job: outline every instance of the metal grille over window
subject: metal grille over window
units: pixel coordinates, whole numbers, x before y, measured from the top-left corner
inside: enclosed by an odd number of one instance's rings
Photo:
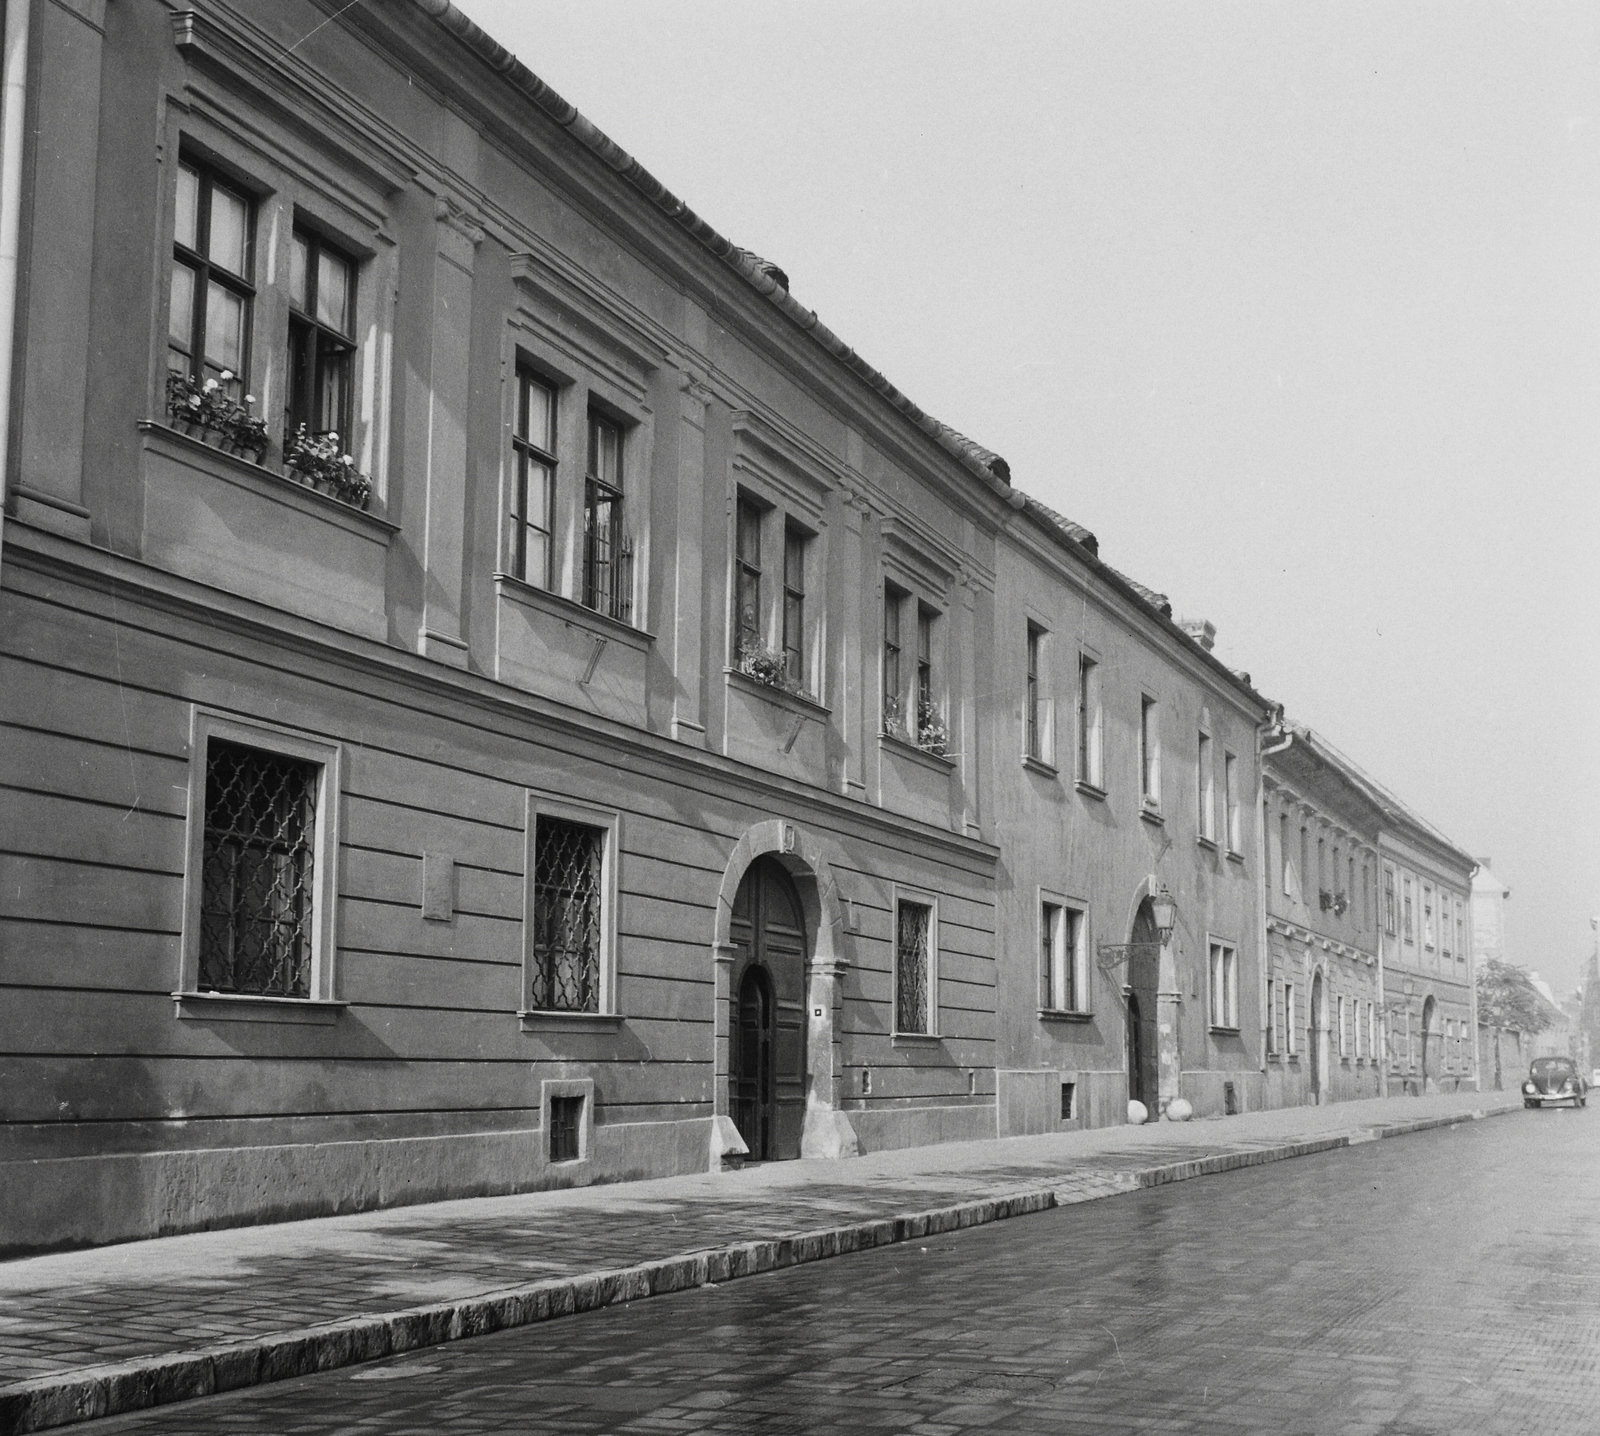
[[[929,960],[931,908],[920,903],[900,902],[897,914],[896,1030],[907,1033],[925,1033],[930,1030],[929,1013]]]
[[[534,958],[529,1003],[534,1011],[599,1011],[602,843],[604,835],[600,830],[541,816],[537,823],[534,908],[535,912]]]
[[[208,747],[201,912],[200,989],[222,992],[304,998],[310,996],[317,764],[215,740]]]

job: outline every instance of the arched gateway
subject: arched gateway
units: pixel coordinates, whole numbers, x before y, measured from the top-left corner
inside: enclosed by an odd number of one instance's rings
[[[724,872],[718,900],[713,948],[715,983],[714,1117],[709,1157],[714,1170],[726,1154],[747,1154],[751,1160],[853,1156],[860,1149],[853,1129],[838,1105],[837,1015],[841,974],[845,964],[842,914],[831,870],[815,843],[797,826],[774,819],[754,826],[736,844]]]

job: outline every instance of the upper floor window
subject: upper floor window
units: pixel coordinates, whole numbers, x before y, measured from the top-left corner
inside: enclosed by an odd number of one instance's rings
[[[1237,760],[1234,754],[1224,753],[1224,812],[1227,849],[1232,854],[1242,853],[1241,809],[1239,800],[1237,774]]]
[[[1281,884],[1284,895],[1292,895],[1292,871],[1289,844],[1289,818],[1287,814],[1280,814],[1280,836],[1279,841],[1281,869]]]
[[[1197,812],[1199,838],[1208,841],[1215,841],[1215,819],[1214,766],[1212,752],[1212,738],[1202,729],[1198,734],[1197,745]]]
[[[1430,884],[1423,886],[1423,943],[1425,948],[1432,950],[1435,946],[1434,905],[1434,891]]]
[[[737,498],[735,545],[735,662],[746,661],[751,653],[763,647],[761,534],[763,510],[754,500],[741,493]]]
[[[1046,631],[1030,621],[1026,628],[1025,675],[1025,756],[1041,762],[1048,761],[1048,722],[1044,687],[1043,658]]]
[[[290,252],[290,307],[286,396],[286,437],[295,434],[302,425],[311,435],[334,434],[349,436],[355,341],[355,264],[316,234],[296,227],[293,233]]]
[[[1079,653],[1076,704],[1077,741],[1076,774],[1078,781],[1097,789],[1103,787],[1099,666],[1089,655]]]
[[[1311,876],[1310,863],[1310,838],[1308,826],[1302,824],[1300,831],[1300,860],[1298,874],[1300,882],[1300,900],[1308,902],[1308,887]]]
[[[632,620],[632,544],[625,527],[623,451],[623,433],[620,424],[591,409],[588,421],[588,460],[585,490],[583,570],[583,600],[586,606],[623,623]]]
[[[905,737],[906,725],[902,690],[901,611],[907,596],[903,591],[886,582],[883,591],[882,690],[882,726],[884,732]]]
[[[1371,878],[1369,865],[1364,861],[1361,866],[1360,911],[1359,927],[1364,931],[1371,925]]]
[[[1464,943],[1464,926],[1458,903],[1455,921],[1455,954],[1458,962],[1465,962],[1467,955]]]
[[[1413,889],[1413,880],[1407,876],[1403,881],[1403,940],[1409,944],[1415,943],[1415,931]]]
[[[1238,1006],[1238,965],[1236,948],[1230,944],[1211,941],[1209,950],[1211,1027],[1223,1029],[1237,1029],[1239,1025]]]
[[[1396,935],[1397,925],[1396,877],[1393,869],[1385,868],[1383,874],[1383,899],[1384,909],[1383,913],[1384,931],[1388,936]]]
[[[1141,699],[1139,738],[1139,768],[1142,801],[1152,806],[1159,806],[1160,782],[1160,754],[1158,721],[1156,700],[1144,695]]]
[[[509,568],[514,577],[547,588],[551,580],[553,509],[556,473],[556,390],[527,367],[517,367],[517,391],[512,443],[515,469],[508,522]]]
[[[788,681],[796,688],[806,687],[805,608],[805,560],[809,535],[791,523],[784,527],[784,598],[782,628],[782,640]]]
[[[199,380],[214,379],[241,393],[249,363],[251,313],[255,291],[252,279],[255,217],[254,200],[219,172],[185,155],[179,162],[169,316],[169,368]]]
[[[1348,1035],[1348,1027],[1347,998],[1341,993],[1336,999],[1337,1049],[1337,1055],[1341,1057],[1348,1055],[1349,1048]]]
[[[938,673],[940,610],[886,581],[884,587],[882,670],[882,732],[942,758],[948,752],[949,736],[940,694]],[[909,654],[904,651],[907,644],[915,645]]]

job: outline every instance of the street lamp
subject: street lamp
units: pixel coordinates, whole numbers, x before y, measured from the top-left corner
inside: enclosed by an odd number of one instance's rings
[[[1151,897],[1153,919],[1163,946],[1169,942],[1175,926],[1176,912],[1175,900],[1164,882]]]

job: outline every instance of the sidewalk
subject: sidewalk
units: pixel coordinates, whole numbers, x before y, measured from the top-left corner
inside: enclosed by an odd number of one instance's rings
[[[1269,1111],[1222,1119],[1116,1128],[882,1152],[843,1162],[788,1162],[746,1170],[553,1192],[439,1203],[260,1227],[194,1234],[0,1263],[0,1436],[54,1426],[351,1364],[453,1339],[1098,1197],[1521,1108],[1516,1093],[1465,1093]]]

